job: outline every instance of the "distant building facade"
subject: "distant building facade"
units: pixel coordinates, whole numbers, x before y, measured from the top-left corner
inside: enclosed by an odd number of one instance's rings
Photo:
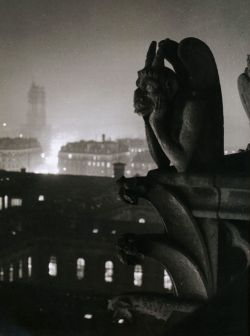
[[[81,141],[67,144],[60,149],[58,156],[58,165],[59,173],[64,174],[96,176],[106,176],[113,177],[113,164],[116,162],[120,162],[126,164],[129,162],[130,158],[128,146],[122,142],[106,140],[104,134],[101,141]]]
[[[40,143],[36,139],[32,138],[22,138],[0,138],[0,169],[12,171],[19,171],[23,168],[28,171],[33,171],[41,164],[42,160],[42,149]]]
[[[125,165],[124,175],[128,177],[136,175],[140,175],[142,176],[146,175],[149,170],[156,168],[156,166],[148,150],[146,140],[142,139],[133,139],[129,138],[119,139],[115,141],[106,140],[104,134],[102,137],[102,141],[82,141],[71,143],[69,143],[62,147],[58,155],[58,163],[59,173],[64,174],[96,176],[106,176],[113,177],[113,167],[114,163],[121,163]]]

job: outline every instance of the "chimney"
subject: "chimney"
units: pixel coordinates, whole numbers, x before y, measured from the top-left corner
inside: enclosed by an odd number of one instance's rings
[[[125,172],[125,168],[126,164],[121,162],[116,162],[113,164],[114,174],[114,178],[117,179],[122,178],[120,177],[124,176]]]

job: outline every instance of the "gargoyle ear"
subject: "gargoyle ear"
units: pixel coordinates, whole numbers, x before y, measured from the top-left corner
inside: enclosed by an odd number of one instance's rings
[[[156,41],[152,41],[150,45],[146,56],[145,67],[145,68],[150,67],[152,67],[153,62],[155,58],[156,52],[157,43]]]
[[[158,48],[157,52],[153,61],[152,67],[154,68],[158,68],[159,69],[164,68],[164,56],[161,48]]]

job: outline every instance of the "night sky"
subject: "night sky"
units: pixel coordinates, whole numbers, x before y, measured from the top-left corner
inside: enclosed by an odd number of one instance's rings
[[[135,87],[136,71],[143,67],[146,50],[151,40],[160,40],[168,37],[178,41],[189,36],[195,36],[205,41],[213,51],[219,70],[224,101],[225,141],[228,146],[245,146],[250,137],[248,121],[240,101],[237,89],[237,77],[246,67],[246,55],[250,53],[250,0],[244,0],[134,0],[0,0],[0,123],[7,122],[9,128],[17,128],[24,122],[27,109],[27,93],[32,81],[45,87],[47,95],[47,118],[50,125],[78,137],[99,139],[102,132],[112,137],[123,136],[142,136],[144,133],[142,120],[133,113],[133,91]]]

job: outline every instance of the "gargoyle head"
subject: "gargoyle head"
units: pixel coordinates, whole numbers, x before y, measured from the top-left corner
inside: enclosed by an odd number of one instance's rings
[[[129,298],[123,296],[119,296],[111,299],[108,303],[108,310],[114,311],[113,312],[113,320],[114,322],[118,322],[120,319],[124,319],[127,322],[132,322],[133,316],[131,311],[132,307],[132,303],[130,302]]]
[[[156,54],[156,42],[152,42],[150,46],[147,54],[145,68],[138,72],[138,78],[136,82],[137,88],[134,93],[134,104],[135,112],[140,115],[145,116],[150,115],[153,110],[158,109],[166,109],[168,104],[170,103],[178,90],[178,81],[175,72],[168,68],[164,66],[164,58],[161,52],[160,47]]]

